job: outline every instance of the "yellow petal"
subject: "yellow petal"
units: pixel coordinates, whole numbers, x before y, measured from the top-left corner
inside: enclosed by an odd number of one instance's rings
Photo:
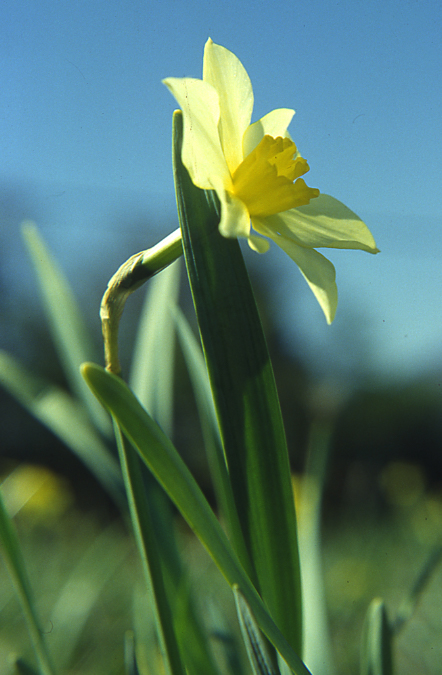
[[[260,254],[264,254],[269,250],[270,244],[268,240],[258,236],[251,234],[248,238],[248,243],[250,248],[254,251]]]
[[[182,160],[190,175],[193,183],[198,187],[204,189],[213,189],[215,184],[221,182],[225,188],[231,188],[231,179],[221,145],[218,130],[218,124],[220,113],[218,97],[217,93],[209,83],[190,78],[168,78],[162,81],[175,97],[183,112],[183,141]]]
[[[205,45],[203,65],[203,80],[213,86],[218,94],[220,110],[219,132],[221,143],[228,166],[232,174],[243,159],[242,148],[242,141],[244,133],[250,123],[253,107],[253,93],[251,81],[245,69],[237,57],[231,52],[222,46],[215,44],[209,39]]]
[[[338,298],[336,282],[335,281],[336,276],[335,269],[332,263],[322,255],[313,249],[297,245],[294,241],[286,238],[277,234],[267,226],[267,219],[264,221],[253,218],[253,227],[262,234],[269,237],[281,248],[287,253],[292,260],[296,263],[315,296],[324,314],[328,324],[331,324],[335,316]]]
[[[243,156],[245,157],[250,154],[262,140],[266,134],[275,138],[280,136],[287,137],[287,129],[296,111],[284,108],[273,110],[256,122],[248,127],[244,135],[243,142]]]
[[[266,220],[266,225],[274,232],[279,233],[302,246],[314,248],[323,247],[345,249],[358,249],[373,253],[380,252],[376,247],[374,238],[365,224],[358,216],[339,201],[328,195],[320,194],[307,205],[298,207],[286,212],[269,216]]]

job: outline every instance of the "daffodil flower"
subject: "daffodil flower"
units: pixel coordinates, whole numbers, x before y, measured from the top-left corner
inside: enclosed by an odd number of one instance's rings
[[[306,161],[301,157],[287,130],[294,114],[292,109],[275,109],[251,125],[253,94],[251,82],[245,68],[233,53],[209,39],[205,45],[202,80],[191,78],[167,78],[164,82],[182,108],[184,126],[182,160],[194,184],[199,188],[216,190],[221,206],[219,230],[224,237],[244,237],[255,251],[263,253],[269,249],[269,242],[259,234],[272,240],[294,260],[314,293],[329,324],[333,321],[337,304],[337,291],[334,265],[314,249],[319,247],[359,249],[374,253],[378,252],[372,235],[360,218],[336,199],[319,193],[318,189],[308,187],[301,177],[310,169]]]

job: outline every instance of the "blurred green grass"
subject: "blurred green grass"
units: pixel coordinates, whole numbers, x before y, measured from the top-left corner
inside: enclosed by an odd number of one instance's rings
[[[42,467],[20,465],[3,486],[9,508],[18,508],[15,519],[38,609],[55,663],[64,665],[60,672],[90,674],[123,673],[124,633],[141,625],[144,634],[138,647],[149,672],[161,672],[160,661],[152,665],[150,647],[155,640],[149,617],[136,615],[144,592],[140,564],[132,537],[120,519],[107,520],[93,510],[81,511],[67,480]],[[323,556],[326,592],[334,653],[340,675],[358,672],[360,639],[365,612],[373,596],[385,598],[388,616],[393,619],[432,552],[441,542],[442,492],[426,489],[421,470],[416,465],[396,463],[387,467],[378,479],[387,504],[382,512],[372,508],[343,508],[330,519],[326,515],[323,527]],[[442,565],[438,565],[432,572],[419,598],[415,611],[399,632],[394,642],[398,675],[437,674],[442,657],[441,633]],[[229,590],[208,557],[178,515],[175,523],[184,562],[202,600],[199,609],[209,626],[222,616],[226,626],[236,625],[234,606]],[[32,650],[14,590],[2,562],[0,568],[0,663],[5,664],[0,672],[13,673],[12,656],[21,656],[33,662]],[[414,499],[404,500],[404,494],[410,495],[410,480],[415,484]],[[217,640],[214,635],[211,646],[216,652]],[[225,663],[223,672],[229,672]]]

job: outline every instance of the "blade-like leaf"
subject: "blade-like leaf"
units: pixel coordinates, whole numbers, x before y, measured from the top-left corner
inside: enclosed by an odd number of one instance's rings
[[[179,308],[175,307],[173,311],[176,323],[178,335],[192,384],[199,414],[207,457],[212,479],[220,509],[226,521],[227,529],[237,548],[241,546],[242,550],[239,556],[242,561],[247,560],[247,570],[253,569],[248,554],[242,534],[241,527],[235,505],[230,481],[221,444],[210,385],[202,351],[184,315]]]
[[[179,280],[181,267],[180,262],[176,261],[151,280],[149,292],[146,299],[139,325],[129,381],[129,385],[142,404],[157,421],[166,433],[170,434],[172,426],[173,380],[175,333],[174,321],[168,309],[176,303],[179,290]]]
[[[194,186],[181,160],[182,134],[182,115],[178,111],[174,115],[173,161],[178,210],[183,236],[184,253],[231,483],[244,538],[256,573],[258,588],[276,623],[295,650],[300,653],[302,642],[302,615],[300,573],[295,514],[285,433],[271,364],[252,289],[237,240],[224,238],[218,231],[219,215],[213,200],[213,192],[208,195]]]
[[[182,662],[174,627],[173,619],[165,588],[162,567],[158,545],[153,526],[149,504],[146,495],[142,477],[140,460],[134,449],[129,446],[123,437],[116,422],[115,431],[128,498],[132,522],[152,607],[156,621],[157,632],[161,649],[166,675],[185,675],[185,669]]]
[[[96,426],[101,432],[110,437],[112,432],[109,420],[97,404],[85,385],[79,373],[79,367],[84,361],[97,359],[97,356],[80,310],[68,281],[51,255],[41,237],[35,224],[27,221],[23,226],[23,237],[34,268],[43,302],[44,309],[55,345],[62,365],[73,392],[84,402]]]
[[[314,422],[311,427],[307,453],[307,458],[299,495],[298,520],[302,581],[303,603],[303,657],[305,662],[315,675],[335,675],[336,669],[334,662],[327,613],[327,608],[322,560],[321,521],[321,507],[331,435],[333,430],[331,424]]]
[[[15,528],[5,508],[0,489],[0,545],[3,552],[5,563],[15,587],[20,602],[39,666],[41,675],[53,675],[54,671],[46,644],[43,638],[43,632],[39,622],[34,604],[29,581]]]
[[[191,528],[203,544],[230,585],[238,585],[252,610],[260,628],[291,668],[298,675],[308,675],[309,672],[278,629],[250,581],[208,503],[187,467],[170,441],[142,407],[136,398],[121,379],[94,364],[83,364],[82,374],[94,393],[119,423],[125,435],[136,449],[143,460],[173,501]]]
[[[125,675],[140,675],[137,665],[136,657],[135,644],[135,639],[133,631],[127,631],[124,638],[124,655],[125,671]]]
[[[406,595],[398,608],[397,615],[392,625],[393,633],[398,633],[412,616],[427,587],[436,568],[440,563],[442,559],[442,545],[437,545],[431,552],[427,560],[426,560],[410,590]]]
[[[233,591],[242,634],[248,656],[254,675],[276,675],[276,672],[272,664],[264,641],[258,626],[248,604],[237,586],[234,586]]]
[[[99,480],[123,511],[126,509],[122,479],[118,464],[91,423],[82,404],[70,396],[67,392],[33,375],[6,352],[0,351],[0,384],[6,389],[37,419],[47,427],[71,449]]]
[[[388,622],[385,607],[383,600],[379,598],[375,598],[371,603],[367,612],[364,624],[362,640],[361,661],[361,675],[393,675],[392,650],[392,632]]]

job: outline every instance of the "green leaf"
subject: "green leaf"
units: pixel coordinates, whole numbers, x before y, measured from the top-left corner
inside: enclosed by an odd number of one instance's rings
[[[33,599],[30,585],[17,535],[13,524],[5,508],[0,490],[0,543],[2,548],[6,566],[13,582],[19,599],[39,666],[41,675],[53,675],[54,672],[50,656],[43,638],[43,632],[38,618]]]
[[[438,544],[431,552],[418,574],[411,588],[402,601],[397,611],[397,615],[393,622],[392,629],[395,634],[401,630],[406,622],[410,620],[427,587],[436,568],[440,563],[442,559],[442,545]]]
[[[152,278],[140,320],[132,362],[129,385],[142,404],[168,435],[171,431],[172,427],[173,399],[173,378],[175,335],[175,324],[169,308],[175,306],[178,295],[181,264],[177,261]]]
[[[84,402],[96,426],[101,432],[110,437],[112,432],[110,423],[103,411],[91,395],[81,378],[79,371],[80,364],[88,360],[95,360],[97,356],[80,310],[68,281],[51,255],[41,237],[35,224],[27,221],[22,228],[23,237],[32,261],[43,303],[44,310],[48,321],[53,340],[66,376],[75,395]]]
[[[17,658],[14,665],[17,675],[39,675],[37,671],[32,667],[24,660],[21,658]]]
[[[124,512],[126,507],[120,470],[116,461],[91,423],[83,405],[63,390],[30,373],[15,359],[6,352],[0,351],[0,384],[37,419],[49,429],[71,449],[98,479]]]
[[[309,672],[275,624],[245,572],[214,514],[193,477],[171,442],[143,408],[133,394],[121,379],[94,364],[83,364],[82,374],[94,393],[114,417],[131,443],[137,450],[142,459],[165,490],[206,549],[230,585],[238,584],[262,631],[272,643],[296,675],[308,675]]]
[[[256,574],[250,572],[257,581],[258,588],[276,623],[293,648],[300,654],[302,642],[302,613],[300,575],[295,513],[286,440],[273,372],[252,289],[237,240],[224,238],[218,231],[219,218],[213,193],[207,193],[195,187],[181,161],[182,131],[182,114],[178,111],[174,116],[173,158],[178,210],[183,236],[184,253],[229,474],[243,534]],[[241,556],[241,544],[234,541],[237,551]],[[248,561],[241,557],[243,563],[247,568]]]
[[[264,641],[258,626],[248,604],[242,594],[239,588],[235,586],[233,589],[238,616],[242,635],[245,643],[248,656],[254,675],[275,675],[276,672],[272,664]]]
[[[332,675],[336,673],[328,621],[322,558],[321,523],[321,508],[328,456],[333,428],[332,424],[322,421],[314,421],[311,426],[305,467],[299,492],[298,511],[299,542],[301,563],[304,617],[303,628],[303,657],[305,662],[315,675]]]
[[[135,639],[133,631],[126,631],[124,638],[124,655],[125,671],[125,675],[140,675],[137,665],[136,656],[135,643]]]
[[[247,561],[246,566],[248,570],[252,569],[248,554],[242,534],[241,527],[235,506],[232,489],[225,461],[219,433],[210,385],[202,351],[185,317],[178,306],[173,309],[179,339],[190,377],[197,405],[209,467],[220,510],[226,521],[227,530],[231,538],[236,542],[237,554],[239,546],[241,548],[240,559]]]
[[[157,632],[163,658],[166,675],[184,675],[185,669],[182,662],[170,606],[167,598],[158,543],[152,523],[151,510],[145,492],[141,470],[140,460],[133,448],[128,447],[116,422],[115,431],[128,498],[132,522],[146,582],[156,622]]]
[[[368,609],[364,623],[362,640],[361,661],[361,675],[393,675],[392,650],[392,632],[388,622],[385,607],[383,600],[379,598],[375,598],[371,603]]]

